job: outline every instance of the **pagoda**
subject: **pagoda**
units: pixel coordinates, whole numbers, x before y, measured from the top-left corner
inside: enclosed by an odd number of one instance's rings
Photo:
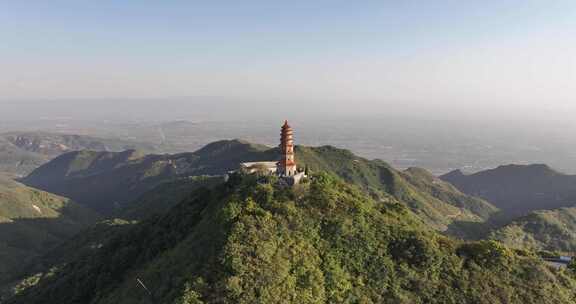
[[[300,183],[303,178],[307,177],[306,172],[304,171],[298,171],[295,158],[293,130],[286,120],[281,128],[281,135],[279,149],[279,161],[268,161],[244,162],[240,164],[240,171],[248,174],[271,175],[275,175],[279,177],[279,182],[288,185],[295,185]]]
[[[297,175],[297,168],[295,160],[294,146],[293,131],[289,124],[287,119],[281,129],[280,148],[280,160],[277,164],[277,173],[279,176],[290,177]]]

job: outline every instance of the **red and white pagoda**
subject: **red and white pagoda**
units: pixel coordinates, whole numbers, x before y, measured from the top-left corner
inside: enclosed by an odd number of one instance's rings
[[[295,160],[294,147],[293,131],[289,124],[287,119],[281,129],[280,150],[281,158],[277,165],[277,174],[280,176],[284,176],[288,177],[293,176],[297,174],[297,168]]]
[[[286,120],[281,128],[279,161],[270,161],[248,162],[241,163],[240,166],[241,171],[251,174],[257,173],[262,174],[276,175],[280,177],[282,181],[283,181],[290,185],[298,184],[302,178],[306,177],[305,172],[300,172],[298,171],[295,158],[293,130]]]

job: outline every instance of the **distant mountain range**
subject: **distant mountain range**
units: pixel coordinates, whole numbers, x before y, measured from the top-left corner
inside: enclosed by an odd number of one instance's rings
[[[465,175],[460,171],[453,171],[439,178],[452,184],[461,191],[467,194],[483,198],[492,203],[509,218],[525,215],[532,211],[539,210],[547,210],[576,205],[576,176],[563,174],[556,171],[545,165],[506,165],[490,170],[484,171],[469,175]]]
[[[42,254],[83,229],[95,223],[99,218],[96,213],[66,198],[28,187],[0,175],[0,280],[5,276],[11,273],[33,258]]]
[[[145,193],[164,183],[184,178],[203,176],[220,176],[238,168],[240,162],[249,161],[276,160],[278,153],[277,149],[238,140],[226,140],[212,143],[195,152],[171,155],[144,155],[134,151],[117,152],[95,152],[87,151],[67,153],[42,166],[21,181],[28,185],[71,198],[105,215],[117,214],[118,210],[134,201]],[[423,169],[411,169],[404,171],[397,171],[381,160],[369,160],[359,157],[348,151],[329,146],[319,147],[310,147],[298,146],[296,150],[299,166],[307,166],[313,171],[322,171],[334,173],[344,180],[359,186],[374,197],[382,201],[400,201],[408,206],[425,221],[439,230],[447,230],[452,223],[459,221],[481,222],[498,210],[484,200],[465,195],[449,184],[442,181]]]
[[[122,151],[128,149],[139,149],[148,153],[158,151],[158,147],[152,144],[143,143],[120,139],[91,137],[93,136],[60,134],[56,133],[38,132],[12,132],[0,134],[0,172],[6,172],[21,175],[28,174],[39,166],[56,157],[64,153],[81,150],[108,151]]]

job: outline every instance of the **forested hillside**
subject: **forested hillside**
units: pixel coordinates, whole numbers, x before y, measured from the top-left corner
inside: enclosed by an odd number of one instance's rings
[[[22,180],[26,184],[71,198],[105,215],[112,215],[125,205],[130,203],[146,192],[165,182],[173,181],[178,178],[205,175],[221,175],[238,168],[239,163],[243,161],[257,160],[263,157],[274,157],[274,153],[268,156],[268,148],[236,140],[217,142],[209,145],[193,153],[154,155],[146,155],[134,150],[130,150],[122,152],[105,152],[83,151],[67,153],[42,166]]]
[[[123,206],[113,217],[128,220],[142,220],[156,214],[162,214],[167,212],[173,207],[191,195],[195,191],[200,188],[211,188],[223,182],[224,176],[192,176],[194,177],[181,178],[163,183],[156,187],[144,193],[138,198]]]
[[[498,210],[485,200],[463,194],[452,186],[435,177],[424,169],[414,168],[403,171],[396,170],[382,160],[369,160],[356,156],[352,152],[330,146],[316,147],[317,148],[299,146],[296,150],[298,160],[303,166],[307,166],[312,170],[331,172],[339,176],[348,182],[359,186],[378,199],[385,200],[391,197],[403,203],[407,206],[429,225],[441,231],[449,230],[450,226],[457,222],[482,222]]]
[[[526,252],[512,250],[492,241],[465,243],[440,235],[419,219],[403,204],[390,195],[386,201],[377,201],[360,189],[325,173],[312,175],[310,182],[291,188],[277,186],[276,179],[234,175],[228,182],[213,189],[199,189],[164,215],[154,216],[110,236],[97,246],[76,256],[70,261],[53,265],[52,270],[19,285],[17,296],[6,302],[11,304],[58,303],[121,303],[366,303],[465,303],[476,304],[573,303],[576,299],[576,274],[569,270],[559,270],[546,266],[542,261]]]
[[[564,252],[572,255],[576,250],[576,208],[560,208],[560,209],[536,211],[517,219],[493,232],[490,237],[500,241],[512,247],[519,248],[524,248],[534,250],[543,250]]]
[[[98,220],[98,216],[93,212],[65,198],[25,186],[6,177],[0,176],[0,282],[33,258],[45,253],[68,238],[94,223]]]

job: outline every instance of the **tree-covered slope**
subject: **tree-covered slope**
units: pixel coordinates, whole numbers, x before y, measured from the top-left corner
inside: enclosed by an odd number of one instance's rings
[[[22,285],[17,296],[6,303],[60,303],[121,303],[303,303],[475,303],[573,303],[576,299],[576,281],[573,273],[548,267],[536,258],[517,254],[496,242],[463,243],[449,239],[428,228],[403,205],[392,198],[386,203],[376,201],[359,189],[326,174],[318,174],[309,183],[293,188],[276,187],[272,179],[269,183],[257,182],[256,177],[236,177],[212,190],[200,189],[164,215],[151,217],[111,237],[98,247],[54,268],[43,276],[35,276],[40,282],[26,281],[30,287]]]
[[[238,164],[243,161],[257,160],[263,157],[267,157],[268,148],[236,140],[213,143],[193,153],[154,155],[145,155],[133,150],[121,152],[105,152],[83,151],[67,153],[42,166],[22,180],[26,184],[71,198],[78,202],[107,215],[112,215],[124,205],[133,201],[141,195],[162,183],[183,177],[205,175],[219,175],[238,168]]]
[[[0,176],[0,280],[11,274],[30,259],[44,253],[64,240],[77,233],[95,222],[99,218],[95,213],[65,198],[25,186],[6,177]]]
[[[481,197],[492,203],[510,217],[525,215],[531,211],[574,206],[576,202],[576,176],[563,174],[555,171],[545,165],[507,165],[469,175],[462,174],[459,170],[449,173],[440,178],[451,183],[461,191],[470,195]]]
[[[480,199],[463,194],[451,185],[435,177],[424,169],[414,168],[403,171],[395,170],[386,163],[380,160],[368,160],[357,156],[349,151],[328,146],[314,148],[298,146],[296,151],[298,160],[302,166],[308,166],[310,169],[331,172],[341,177],[346,181],[360,186],[379,199],[385,200],[391,197],[406,204],[413,211],[426,222],[439,230],[446,231],[453,222],[482,222],[498,210],[489,203]]]
[[[560,209],[536,211],[517,219],[493,232],[490,237],[500,241],[512,247],[536,250],[544,250],[566,252],[572,253],[576,251],[576,208],[560,208]]]
[[[224,176],[194,176],[190,177],[181,178],[163,183],[152,189],[146,192],[136,199],[123,206],[113,217],[128,220],[142,220],[154,215],[166,213],[173,207],[189,196],[195,191],[200,188],[211,188],[223,182]]]

